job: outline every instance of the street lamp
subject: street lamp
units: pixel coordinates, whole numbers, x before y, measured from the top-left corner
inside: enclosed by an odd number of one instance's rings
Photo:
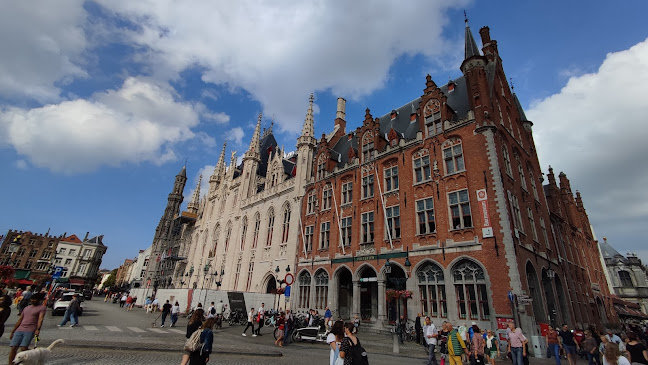
[[[285,278],[285,276],[283,280],[279,278],[279,274],[280,270],[278,265],[275,270],[276,276],[276,280],[278,284],[277,290],[278,292],[281,288],[282,290],[282,285],[286,283]],[[277,301],[276,308],[278,309],[280,301],[281,293],[279,292],[277,296]],[[289,265],[285,268],[286,273],[290,272],[290,267]]]
[[[189,272],[185,275],[188,276],[188,279],[187,281],[188,287],[192,277],[193,275],[194,269],[193,264],[190,268]]]
[[[223,279],[224,275],[225,274],[223,269],[221,269],[220,275],[220,279],[217,279],[217,281],[215,281],[215,283],[217,286],[217,290],[220,290],[220,287],[222,284]],[[212,275],[217,278],[218,278],[219,274],[220,273],[213,273]]]
[[[408,277],[410,277],[411,271],[411,263],[408,256],[406,259],[404,265],[406,268]]]
[[[205,296],[205,301],[204,299],[205,303],[207,299],[207,292],[205,289],[205,283],[210,267],[210,263],[208,263],[204,266],[203,271],[204,272],[203,283],[202,288],[204,292]]]

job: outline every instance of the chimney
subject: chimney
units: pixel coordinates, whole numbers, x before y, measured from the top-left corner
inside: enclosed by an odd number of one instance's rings
[[[335,125],[338,126],[339,131],[340,129],[344,134],[346,126],[345,115],[346,100],[343,98],[339,97],[337,100],[337,110],[336,114]]]
[[[487,44],[491,42],[490,34],[490,30],[488,26],[485,26],[481,28],[479,32],[481,37],[482,43],[482,45],[486,46]]]
[[[454,91],[456,83],[455,85],[454,81],[450,80],[448,83],[448,92],[450,92]]]
[[[86,241],[88,237],[89,233],[90,232],[86,232],[86,234],[83,240],[84,241]]]

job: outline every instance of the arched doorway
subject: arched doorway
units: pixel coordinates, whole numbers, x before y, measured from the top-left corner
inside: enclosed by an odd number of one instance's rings
[[[557,316],[557,310],[555,296],[551,278],[549,276],[549,271],[543,268],[542,273],[542,284],[545,296],[547,302],[548,318],[550,325],[555,328],[560,325]]]
[[[269,277],[269,278],[266,285],[266,289],[265,293],[270,293],[274,294],[276,290],[277,286],[276,279],[273,277]]]
[[[338,313],[340,318],[345,319],[350,319],[351,315],[353,299],[352,282],[352,274],[350,270],[345,267],[341,267],[337,273],[338,293]]]
[[[405,290],[407,278],[404,271],[400,266],[393,264],[389,265],[390,273],[386,274],[386,291],[394,290],[398,291]],[[394,324],[398,319],[401,314],[407,317],[406,303],[403,299],[389,298],[386,295],[387,307],[387,315],[389,323]]]
[[[532,300],[533,313],[536,323],[544,322],[546,319],[546,315],[544,309],[541,293],[541,291],[535,269],[531,263],[527,262],[526,268],[526,272],[528,288],[530,297]]]
[[[365,266],[360,273],[360,309],[361,319],[364,321],[369,321],[377,319],[378,307],[377,273],[371,266]]]

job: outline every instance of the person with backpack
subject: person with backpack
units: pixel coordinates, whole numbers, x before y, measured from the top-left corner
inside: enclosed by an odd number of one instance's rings
[[[354,335],[355,325],[352,323],[346,323],[344,327],[345,337],[340,347],[339,356],[340,358],[344,359],[344,365],[368,365],[368,359],[366,351],[361,345],[360,340]]]
[[[211,302],[211,305],[208,310],[207,318],[214,318],[216,314],[216,309],[214,303],[215,302]]]
[[[204,309],[200,308],[195,309],[188,322],[187,327],[186,338],[190,339],[193,333],[199,330],[202,325],[204,316]],[[186,365],[188,364],[191,351],[188,351],[185,349],[182,359],[181,365]]]
[[[199,330],[200,331],[199,340],[199,344],[198,348],[192,351],[189,357],[189,365],[206,365],[209,360],[209,356],[212,352],[213,340],[213,332],[212,330],[215,320],[214,318],[208,318],[202,325]],[[191,341],[194,336],[192,333],[192,337],[187,341]]]
[[[448,335],[447,346],[448,356],[450,365],[462,365],[462,354],[468,354],[468,349],[467,351],[466,345],[462,337],[457,330],[453,328],[452,324],[450,322],[446,322],[446,330],[449,331]]]

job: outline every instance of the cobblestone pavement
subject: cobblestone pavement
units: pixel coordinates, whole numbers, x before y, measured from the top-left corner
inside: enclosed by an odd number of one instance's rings
[[[104,303],[102,299],[96,298],[91,301],[86,301],[84,313],[79,319],[81,323],[75,328],[55,326],[62,320],[61,316],[52,317],[49,310],[42,328],[40,346],[46,346],[54,340],[60,338],[64,339],[67,343],[54,349],[50,364],[179,364],[185,339],[186,318],[182,317],[178,320],[177,327],[171,328],[167,327],[161,328],[159,313],[147,314],[143,309],[135,309],[130,312],[120,309],[117,304]],[[214,353],[209,364],[304,364],[315,365],[328,363],[329,351],[326,344],[302,342],[279,348],[273,345],[274,339],[270,328],[264,328],[260,337],[241,337],[242,326],[229,327],[226,323],[224,328],[215,330]],[[393,354],[392,338],[383,334],[369,333],[361,330],[359,336],[369,355],[371,364],[426,364],[426,354],[423,348],[411,342],[401,346],[399,354]],[[0,363],[7,358],[9,349],[8,335],[18,316],[12,315],[5,325],[5,333],[0,340]],[[534,365],[554,365],[553,359],[531,359]],[[510,365],[509,361],[500,361],[501,365]],[[157,318],[155,328],[152,322]]]

